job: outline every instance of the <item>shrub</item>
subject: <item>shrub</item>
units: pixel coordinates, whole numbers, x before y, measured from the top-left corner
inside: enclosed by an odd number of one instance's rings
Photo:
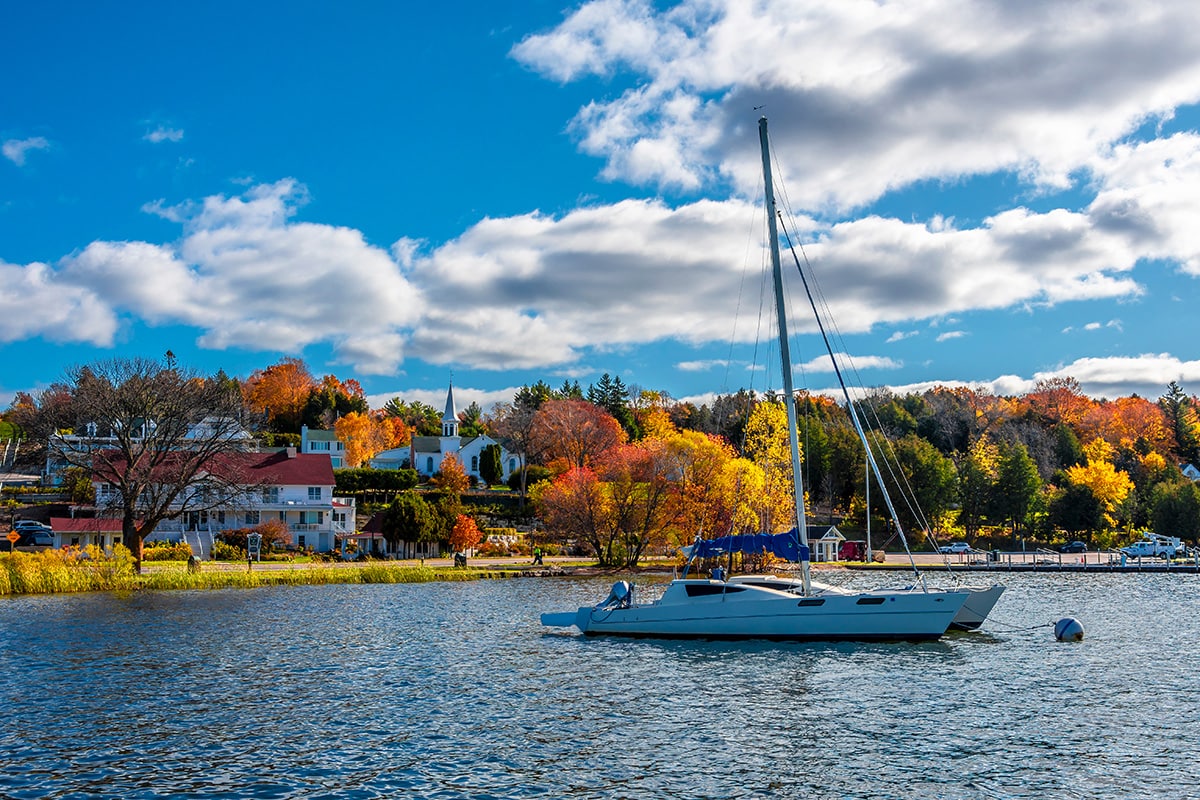
[[[240,548],[221,540],[216,540],[213,544],[211,556],[215,560],[229,561],[232,560],[245,560],[247,556],[244,547]]]
[[[172,543],[168,542],[154,542],[143,550],[143,561],[185,561],[194,554],[191,548],[186,542]]]

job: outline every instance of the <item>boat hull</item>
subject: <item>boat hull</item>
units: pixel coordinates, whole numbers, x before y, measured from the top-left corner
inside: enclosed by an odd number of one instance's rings
[[[972,587],[966,588],[968,596],[962,607],[952,620],[951,629],[963,631],[973,631],[978,629],[987,618],[994,606],[1005,589],[1003,585],[997,584],[986,588]]]
[[[576,611],[574,625],[587,635],[677,639],[712,639],[719,640],[760,639],[778,641],[919,641],[936,639],[943,635],[967,598],[965,591],[918,591],[851,593],[807,597],[757,586],[699,580],[678,580],[671,583],[660,600],[649,603],[632,603],[622,607],[585,607]],[[568,614],[544,614],[543,624],[564,624]]]

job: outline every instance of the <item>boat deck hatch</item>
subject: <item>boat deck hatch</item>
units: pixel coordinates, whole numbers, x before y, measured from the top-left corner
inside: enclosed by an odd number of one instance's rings
[[[864,597],[857,600],[857,604],[864,605],[882,604],[886,598],[883,597]]]
[[[824,604],[826,600],[819,598],[805,598],[800,600],[798,604],[799,607],[814,606],[819,606]]]

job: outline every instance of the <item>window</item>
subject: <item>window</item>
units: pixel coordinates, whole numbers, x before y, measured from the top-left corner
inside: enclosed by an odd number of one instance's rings
[[[301,534],[297,538],[297,544],[300,549],[304,549],[306,544],[305,540],[305,536]]]
[[[472,456],[471,461],[471,469],[470,467],[472,473],[477,473],[479,469],[479,460],[478,456]]]
[[[264,487],[262,490],[262,501],[265,503],[275,503],[279,502],[279,487]]]
[[[434,471],[433,466],[433,458],[428,456],[427,461],[427,466],[426,473],[432,475]]]
[[[310,441],[310,451],[330,451],[330,442],[326,441]]]
[[[244,519],[244,524],[249,525],[255,525],[259,524],[259,511],[255,510],[250,510],[245,512]]]
[[[308,489],[308,499],[311,501],[320,501],[322,498],[322,491],[321,487],[310,486]]]

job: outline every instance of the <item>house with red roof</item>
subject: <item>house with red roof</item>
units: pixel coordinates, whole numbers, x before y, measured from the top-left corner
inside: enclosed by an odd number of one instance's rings
[[[334,498],[335,479],[329,454],[299,453],[294,447],[270,452],[240,452],[220,454],[197,479],[196,490],[181,495],[178,517],[161,522],[148,540],[186,541],[201,559],[209,557],[214,539],[223,531],[249,528],[273,520],[281,521],[290,532],[292,545],[321,552],[334,551],[339,539],[354,532],[356,523],[355,498]],[[104,517],[105,506],[112,508],[118,500],[118,487],[105,479],[102,467],[92,474],[98,512],[96,519],[51,519],[57,546],[96,544],[107,547],[120,542],[120,521]],[[223,500],[217,504],[204,503],[205,481],[217,479],[243,487],[241,491],[222,491]]]

